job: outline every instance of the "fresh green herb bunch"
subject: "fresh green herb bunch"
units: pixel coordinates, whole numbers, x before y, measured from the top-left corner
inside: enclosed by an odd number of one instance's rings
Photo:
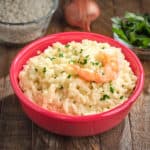
[[[150,48],[150,14],[137,14],[129,12],[127,12],[123,18],[116,17],[112,18],[113,26],[112,24],[112,29],[115,34],[121,39],[127,43],[136,47],[141,48]]]

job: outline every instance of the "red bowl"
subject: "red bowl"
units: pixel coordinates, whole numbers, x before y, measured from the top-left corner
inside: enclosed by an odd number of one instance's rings
[[[15,93],[18,97],[23,109],[30,119],[38,125],[43,128],[51,132],[63,135],[74,136],[86,136],[98,134],[110,129],[114,127],[122,121],[128,113],[132,105],[136,100],[140,94],[142,90],[144,81],[144,73],[143,68],[139,60],[135,54],[128,48],[122,45],[116,41],[108,37],[99,34],[82,32],[69,32],[65,33],[61,33],[50,35],[35,41],[22,49],[15,58],[11,66],[10,71],[10,78],[11,84]],[[55,112],[51,112],[42,108],[28,99],[24,94],[20,88],[18,82],[18,75],[23,66],[30,57],[37,55],[37,50],[43,50],[54,43],[58,41],[64,44],[71,41],[82,41],[80,40],[85,39],[94,40],[100,42],[106,42],[113,46],[121,48],[125,56],[126,60],[128,60],[133,71],[137,77],[137,81],[136,86],[133,92],[129,98],[125,102],[114,108],[106,112],[96,114],[92,115],[82,116],[74,116],[62,114]]]

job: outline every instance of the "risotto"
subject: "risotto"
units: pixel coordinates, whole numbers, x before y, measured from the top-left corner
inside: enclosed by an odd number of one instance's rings
[[[73,41],[66,44],[64,44],[57,42],[50,46],[42,52],[40,50],[37,52],[37,56],[30,58],[24,66],[19,75],[19,84],[21,88],[25,94],[30,100],[44,108],[49,110],[67,114],[76,115],[83,115],[94,114],[106,111],[113,108],[127,100],[131,94],[135,86],[137,78],[131,70],[129,62],[125,60],[124,56],[120,48],[118,48],[111,46],[107,43],[102,43],[85,39],[80,42]]]

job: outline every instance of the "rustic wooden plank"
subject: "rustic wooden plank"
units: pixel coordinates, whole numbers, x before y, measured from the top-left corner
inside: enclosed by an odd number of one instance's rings
[[[149,67],[150,61],[142,61],[143,63],[144,68],[145,72],[145,78],[144,91],[142,95],[138,100],[132,109],[131,113],[130,114],[130,120],[132,137],[133,145],[133,149],[136,150],[149,150],[150,148],[150,111],[150,102],[149,104],[150,96],[150,72]],[[141,12],[150,12],[149,8],[150,4],[150,1],[146,0],[141,0],[140,3],[140,8]]]
[[[33,145],[35,150],[40,150],[41,148],[45,150],[51,149],[52,150],[58,150],[56,149],[65,150],[81,150],[79,149],[86,150],[100,150],[100,143],[98,136],[93,136],[84,138],[84,137],[79,138],[75,137],[72,137],[62,136],[50,133],[40,128],[35,125],[33,127],[34,132],[33,133]]]
[[[100,150],[101,148],[99,139],[98,137],[100,136],[90,136],[92,137],[80,138],[73,138],[69,139],[69,143],[68,140],[68,138],[65,138],[65,144],[67,144],[66,147],[67,150],[70,150],[69,146],[70,147],[73,149],[71,150],[78,150],[82,149],[83,150],[88,150],[86,149],[91,150]]]
[[[19,104],[16,96],[14,96],[14,93],[11,87],[10,82],[9,75],[6,76],[1,79],[1,84],[0,88],[2,92],[1,93],[0,98],[2,102],[1,115],[1,119],[5,118],[9,119],[13,118],[12,119],[18,118],[20,118],[18,117],[23,118],[23,116],[26,116],[22,112],[21,108]],[[9,71],[9,69],[12,61],[14,57],[18,51],[16,47],[6,47],[9,49],[9,53],[7,54],[9,54],[7,58],[7,64],[5,65],[5,69],[8,75]]]
[[[132,109],[131,113],[130,114],[131,132],[132,132],[133,148],[135,150],[149,150],[150,148],[150,114],[150,72],[145,75],[146,79],[145,82],[143,95],[140,97]],[[145,65],[148,67],[149,64],[143,64],[145,68]]]
[[[2,93],[0,96],[1,102],[1,106],[0,125],[0,149],[5,150],[22,150],[31,149],[32,139],[32,131],[31,133],[32,127],[32,122],[28,120],[25,114],[23,113],[18,101],[17,97],[15,96],[12,89],[10,85],[9,76],[9,69],[13,59],[16,54],[18,50],[18,48],[14,46],[12,47],[8,46],[10,47],[3,47],[3,50],[5,50],[7,54],[7,59],[4,58],[3,61],[6,62],[0,65],[5,68],[5,72],[4,73],[1,69],[0,72],[1,72],[3,76],[0,80],[0,91],[2,91]]]
[[[5,78],[5,91],[7,91],[7,93],[5,93],[5,96],[13,95],[14,93],[12,88],[10,84],[10,79],[8,74]]]
[[[0,72],[0,100],[5,97],[9,96],[9,95],[13,94],[13,91],[10,85],[9,72],[10,66],[12,62],[13,59],[18,51],[18,48],[14,46],[12,46],[0,45],[0,69],[1,67]]]
[[[0,74],[0,78],[5,77],[3,76],[7,75],[7,71],[6,67],[7,65],[7,61],[6,60],[8,59],[8,55],[6,49],[8,49],[4,46],[0,45],[0,71],[1,69]],[[1,95],[1,94],[0,93],[0,95]]]
[[[125,120],[124,120],[116,127],[111,130],[106,132],[101,135],[101,140],[102,150],[111,150],[109,149],[114,150],[132,150],[132,141],[131,137],[130,126],[128,116],[127,116]]]
[[[112,36],[111,18],[113,17],[114,8],[113,7],[113,1],[111,0],[108,1],[104,0],[97,0],[97,2],[99,5],[101,12],[100,16],[98,17],[96,21],[94,21],[91,25],[92,32],[94,32],[102,34],[109,36]]]
[[[4,93],[4,85],[5,81],[4,78],[1,77],[0,80],[0,102],[3,97]]]
[[[2,106],[0,120],[0,149],[5,150],[14,150],[18,149],[19,150],[23,150],[30,149],[32,142],[32,123],[31,121],[27,119],[26,115],[22,112],[21,108],[17,100],[16,96],[12,95],[9,96],[4,98],[3,97]]]
[[[56,33],[61,32],[63,31],[66,25],[66,22],[63,15],[63,7],[67,1],[65,0],[60,0],[59,3],[59,5],[57,9],[52,18],[52,20],[49,26],[47,33],[48,34]]]
[[[30,148],[31,136],[30,125],[27,121],[21,120],[10,120],[12,121],[5,119],[7,120],[0,120],[0,149],[3,150],[28,150],[32,148]]]
[[[27,117],[22,110],[21,106],[20,105],[16,96],[15,95],[11,95],[9,96],[8,96],[4,98],[3,97],[3,102],[1,110],[1,119],[12,120],[28,120]]]
[[[144,96],[138,101],[134,107],[133,107],[131,115],[130,113],[131,123],[131,128],[133,140],[133,146],[134,150],[149,150],[150,146],[150,131],[149,133],[150,127],[150,105],[149,101],[150,97],[150,94],[144,94]]]
[[[33,123],[32,134],[32,149],[34,150],[38,150],[42,149],[46,150],[50,149],[54,150],[53,149],[55,150],[56,148],[58,149],[62,149],[63,145],[63,137],[59,136],[49,133],[46,131],[40,128],[34,124]]]
[[[114,0],[114,9],[115,7],[114,11],[115,15],[120,16],[124,16],[125,12],[129,11],[130,12],[140,12],[141,5],[140,0],[124,0],[126,1],[122,0]]]
[[[1,78],[0,79],[0,100],[1,102],[3,98],[9,96],[9,95],[13,95],[14,93],[11,87],[10,83],[9,74],[8,76]]]
[[[144,13],[150,13],[150,1],[148,0],[141,0],[141,11]]]

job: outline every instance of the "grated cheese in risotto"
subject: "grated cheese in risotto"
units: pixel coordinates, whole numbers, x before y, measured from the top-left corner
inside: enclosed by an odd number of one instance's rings
[[[56,111],[62,113],[74,115],[83,115],[94,114],[106,111],[115,107],[129,98],[135,86],[137,78],[131,70],[129,62],[125,60],[124,56],[120,48],[113,47],[106,43],[102,43],[85,39],[80,42],[76,42],[74,41],[70,42],[65,45],[61,43],[57,42],[50,46],[44,51],[29,59],[26,64],[23,68],[19,75],[19,84],[21,88],[27,97],[32,101],[46,109],[52,111]],[[112,62],[108,60],[113,58],[115,59],[117,63]]]

